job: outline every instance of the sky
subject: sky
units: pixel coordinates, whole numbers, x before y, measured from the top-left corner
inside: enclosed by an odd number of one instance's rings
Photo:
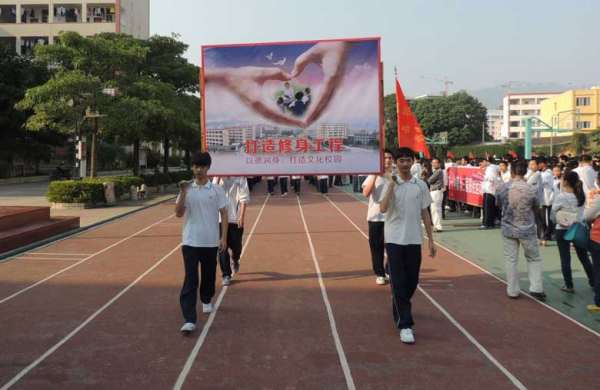
[[[296,2],[276,0],[150,0],[151,13],[150,26],[151,34],[168,35],[176,33],[189,47],[186,57],[195,64],[200,64],[200,47],[204,45],[368,37],[381,37],[382,60],[384,64],[384,93],[394,92],[394,67],[406,95],[439,94],[444,88],[443,80],[453,81],[448,90],[473,90],[515,82],[558,83],[565,85],[600,85],[600,43],[599,0],[391,0],[305,0]]]

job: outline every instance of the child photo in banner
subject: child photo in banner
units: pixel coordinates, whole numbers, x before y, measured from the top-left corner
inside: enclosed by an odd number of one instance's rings
[[[380,109],[381,83],[379,38],[258,44],[202,46],[202,128],[203,146],[214,156],[211,172],[217,175],[339,174],[354,173],[377,173],[382,171],[382,139]]]

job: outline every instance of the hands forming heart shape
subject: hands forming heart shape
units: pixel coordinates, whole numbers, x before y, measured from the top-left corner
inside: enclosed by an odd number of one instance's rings
[[[214,70],[208,68],[204,73],[204,78],[207,83],[213,82],[222,86],[234,93],[244,104],[267,119],[280,124],[303,128],[307,128],[321,116],[333,98],[343,78],[347,54],[350,44],[346,42],[319,42],[298,57],[291,73],[273,67],[269,68],[248,66],[237,68],[218,69]],[[289,116],[279,111],[264,102],[261,95],[262,87],[267,81],[289,81],[301,75],[305,68],[312,63],[321,66],[324,76],[320,93],[311,105],[304,120]]]

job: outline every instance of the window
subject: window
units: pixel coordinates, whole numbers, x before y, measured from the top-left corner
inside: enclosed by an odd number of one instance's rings
[[[518,132],[510,132],[509,137],[510,138],[518,138],[519,134]]]
[[[586,129],[591,128],[591,122],[589,121],[577,121],[576,124],[576,128],[579,129]]]
[[[520,121],[511,121],[510,123],[510,127],[519,127],[520,125]]]
[[[516,105],[520,104],[520,100],[518,99],[510,99],[509,102],[510,105]]]
[[[511,110],[510,113],[511,116],[516,116],[520,115],[520,111],[518,110]]]
[[[0,23],[16,23],[16,6],[14,5],[4,5],[0,6]]]
[[[590,97],[577,97],[576,100],[576,106],[588,106],[591,104],[591,100]]]
[[[81,23],[81,13],[82,13],[80,5],[63,5],[54,3],[54,23]]]
[[[539,104],[548,98],[538,98],[537,101],[538,105]]]

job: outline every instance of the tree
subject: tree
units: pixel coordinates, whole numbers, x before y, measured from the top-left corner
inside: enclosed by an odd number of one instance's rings
[[[459,145],[468,144],[481,139],[481,132],[482,126],[487,126],[487,110],[477,99],[464,92],[458,92],[446,97],[431,97],[408,101],[427,137],[431,137],[447,130],[449,145]],[[396,102],[395,94],[391,94],[384,97],[384,112],[386,145],[397,146],[397,125]],[[489,138],[486,130],[486,137]]]
[[[46,68],[32,61],[28,58],[17,55],[13,50],[0,47],[0,165],[5,165],[8,171],[12,170],[14,160],[19,157],[38,166],[41,160],[49,160],[52,153],[51,146],[58,146],[63,144],[64,138],[52,130],[45,128],[36,132],[27,131],[24,126],[30,112],[25,112],[15,109],[14,105],[23,98],[27,89],[46,81],[49,76]]]
[[[90,133],[92,137],[91,146],[91,176],[96,176],[96,150],[97,140],[103,119],[96,114],[109,109],[110,105],[115,103],[102,91],[107,88],[119,88],[132,82],[135,78],[138,70],[143,65],[148,51],[139,40],[124,34],[103,33],[87,38],[73,32],[65,32],[60,35],[54,45],[35,47],[35,60],[50,67],[55,70],[50,80],[43,85],[31,89],[19,104],[19,108],[33,110],[34,114],[27,122],[27,128],[33,130],[44,128],[56,129],[65,133],[74,133],[81,136],[85,133]],[[91,118],[91,122],[86,122],[86,118]]]

